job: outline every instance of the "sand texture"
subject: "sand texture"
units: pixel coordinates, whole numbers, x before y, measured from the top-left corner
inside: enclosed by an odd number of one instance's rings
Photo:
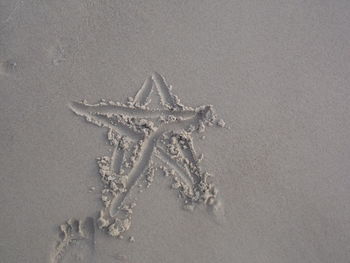
[[[0,172],[0,263],[183,263],[232,263],[350,263],[350,1],[323,1],[219,1],[17,0],[0,0]]]

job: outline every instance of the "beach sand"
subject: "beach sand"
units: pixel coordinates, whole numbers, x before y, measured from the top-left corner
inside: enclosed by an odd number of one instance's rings
[[[48,263],[69,262],[169,263],[191,262],[294,263],[348,263],[350,258],[350,1],[112,1],[112,0],[0,0],[0,263]],[[201,133],[188,134],[199,157],[203,154],[200,168],[212,175],[210,183],[199,184],[200,180],[183,184],[215,188],[199,198],[183,196],[186,191],[177,185],[170,170],[168,176],[159,173],[149,179],[149,187],[140,187],[140,191],[133,195],[136,206],[132,208],[132,220],[123,222],[123,230],[99,228],[100,211],[106,206],[102,191],[107,185],[102,180],[96,158],[113,155],[107,129],[84,120],[91,108],[77,116],[74,102],[99,103],[103,99],[126,104],[133,100],[147,78],[155,79],[158,72],[185,106],[194,108],[196,121],[204,119],[206,114],[195,112],[201,105],[213,105],[218,118]],[[142,178],[141,168],[146,167],[156,144],[147,138],[158,139],[157,134],[146,138],[142,164],[136,159],[134,178]],[[133,110],[124,114],[144,114],[146,119],[159,113]],[[170,108],[160,101],[163,115]],[[185,207],[185,200],[195,200],[193,206]],[[178,131],[184,126],[172,125],[170,131]],[[145,124],[128,123],[154,131]],[[121,188],[131,190],[132,181]],[[174,115],[185,116],[182,108]],[[167,157],[158,152],[160,160]],[[118,205],[113,208],[119,214]]]

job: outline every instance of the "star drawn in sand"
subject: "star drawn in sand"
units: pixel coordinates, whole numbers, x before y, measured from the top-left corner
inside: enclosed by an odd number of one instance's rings
[[[222,119],[218,120],[212,105],[205,105],[194,108],[182,105],[178,97],[172,94],[171,86],[167,85],[163,77],[157,73],[153,73],[144,83],[134,97],[129,97],[126,103],[102,100],[96,104],[89,104],[85,101],[81,102],[73,102],[70,106],[74,113],[85,118],[88,122],[107,129],[107,138],[112,148],[112,155],[96,158],[103,187],[101,199],[104,207],[99,213],[97,221],[98,227],[110,235],[120,238],[130,228],[133,209],[135,205],[135,197],[142,191],[150,186],[156,175],[160,174],[170,177],[172,181],[172,188],[178,192],[184,203],[184,208],[191,211],[198,205],[206,205],[215,215],[223,216],[217,196],[217,189],[210,180],[210,175],[200,167],[200,163],[203,158],[203,154],[197,154],[193,145],[193,133],[203,133],[207,127],[215,124],[220,127],[224,127],[225,123]],[[70,219],[59,227],[60,235],[52,256],[52,262],[58,263],[72,257],[87,258],[91,260],[95,257],[94,232],[95,223],[93,217],[89,217],[85,220]],[[133,242],[134,238],[130,236],[129,241]]]
[[[89,122],[107,129],[107,138],[113,149],[111,156],[104,156],[97,159],[101,179],[104,185],[102,192],[102,199],[104,207],[100,212],[97,222],[98,226],[112,236],[119,236],[130,228],[132,211],[135,205],[135,196],[145,188],[149,187],[157,173],[172,177],[172,188],[177,190],[184,201],[184,207],[192,211],[197,204],[202,204],[214,207],[217,203],[217,189],[210,181],[210,175],[200,167],[200,162],[203,156],[196,153],[193,146],[193,140],[192,133],[203,133],[206,127],[216,125],[223,127],[226,124],[222,120],[218,120],[212,105],[206,105],[193,108],[182,105],[178,97],[172,94],[172,90],[159,73],[153,73],[144,83],[134,97],[129,97],[126,103],[103,100],[96,104],[89,104],[85,101],[72,103],[71,108],[74,113],[85,118]],[[155,100],[159,100],[158,104],[154,105]]]

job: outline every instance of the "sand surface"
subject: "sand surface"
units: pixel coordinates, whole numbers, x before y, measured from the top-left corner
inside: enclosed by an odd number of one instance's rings
[[[350,1],[323,1],[152,1],[78,0],[0,0],[0,206],[0,263],[56,263],[60,262],[149,263],[211,262],[270,263],[349,263],[350,252]],[[93,125],[74,112],[72,103],[84,99],[92,106],[103,99],[127,103],[130,96],[133,100],[147,78],[155,79],[156,71],[163,76],[184,105],[194,109],[203,105],[213,105],[218,119],[202,133],[189,135],[198,156],[203,153],[201,168],[213,175],[211,182],[219,192],[212,195],[222,204],[217,212],[207,206],[214,201],[206,195],[190,209],[184,209],[184,190],[174,187],[174,177],[155,174],[149,187],[135,193],[136,205],[132,212],[132,223],[124,222],[123,237],[110,235],[107,228],[98,228],[99,211],[104,208],[101,192],[106,185],[102,180],[96,158],[112,155],[113,149],[108,138],[109,129]],[[156,145],[151,139],[140,152],[143,158],[133,176],[143,178],[139,172],[148,165]],[[125,115],[144,114],[146,119],[158,114],[133,110]],[[179,132],[184,126],[170,124],[172,131]],[[193,115],[177,108],[179,117]],[[124,189],[134,189],[132,179]],[[158,151],[159,160],[168,156]],[[114,205],[115,214],[119,213],[118,205]],[[66,234],[59,233],[62,224]],[[156,133],[147,138],[158,138]],[[87,112],[78,112],[86,117]]]

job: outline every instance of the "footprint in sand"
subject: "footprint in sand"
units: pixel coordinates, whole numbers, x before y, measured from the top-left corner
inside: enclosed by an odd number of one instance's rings
[[[73,219],[69,220],[65,223],[60,226],[59,239],[53,253],[51,263],[71,263],[75,262],[92,263],[94,262],[95,254],[95,231],[94,222],[93,218],[89,217],[84,220],[85,221]]]

